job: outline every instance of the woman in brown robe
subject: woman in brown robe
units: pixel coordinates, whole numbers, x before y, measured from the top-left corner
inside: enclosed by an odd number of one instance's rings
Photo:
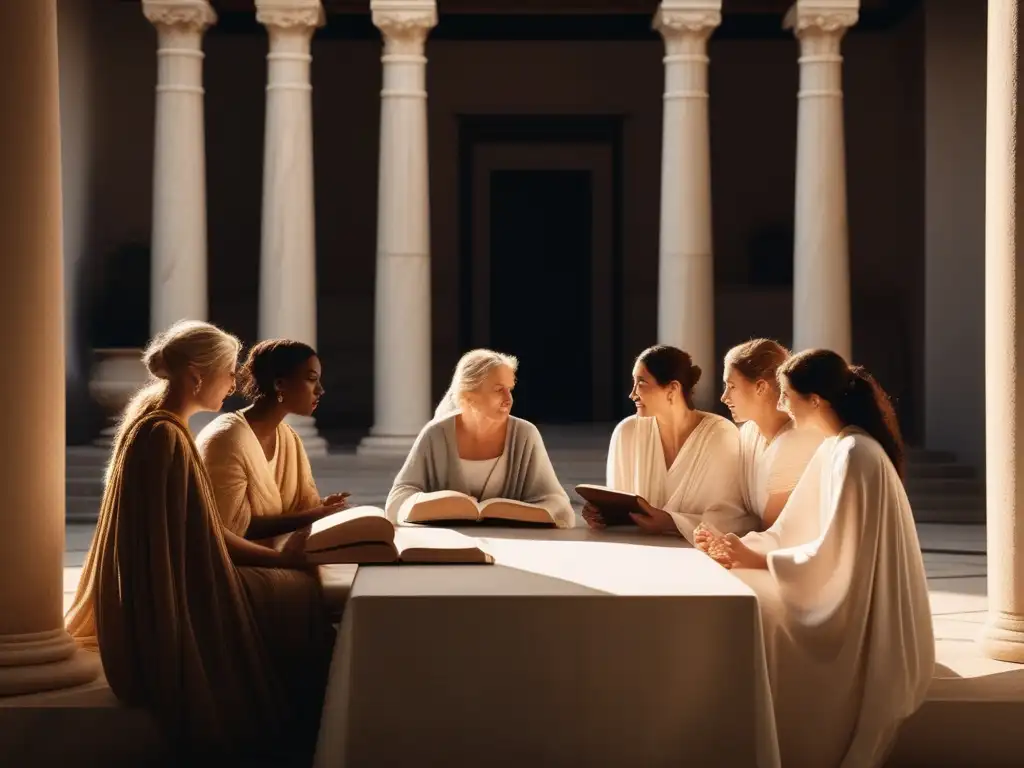
[[[252,567],[235,567],[229,557],[210,482],[187,426],[189,417],[200,411],[217,411],[233,388],[239,341],[212,325],[182,321],[153,339],[143,357],[155,380],[138,393],[127,407],[115,440],[99,520],[75,599],[66,619],[69,633],[86,647],[98,648],[110,688],[125,704],[152,710],[176,756],[257,758],[275,765],[309,762],[318,724],[332,640],[319,583],[298,552],[272,552]]]

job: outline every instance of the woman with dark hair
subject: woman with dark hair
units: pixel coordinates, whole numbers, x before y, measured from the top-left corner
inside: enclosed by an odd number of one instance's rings
[[[789,414],[779,409],[780,392],[776,373],[790,356],[790,351],[773,340],[760,338],[751,340],[730,349],[724,360],[724,385],[721,400],[729,409],[734,421],[739,425],[741,475],[742,473],[745,508],[762,519],[762,527],[767,528],[774,523],[823,438],[819,431],[811,429],[798,429]]]
[[[800,428],[814,428],[826,436],[775,524],[768,531],[739,538],[730,534],[709,542],[708,552],[755,590],[760,602],[783,765],[794,766],[869,768],[883,764],[902,722],[921,705],[933,673],[935,648],[926,577],[914,521],[902,480],[904,453],[896,416],[885,392],[862,366],[849,366],[839,355],[825,349],[798,353],[779,367],[780,402]],[[814,738],[808,738],[807,723],[810,717],[817,723]]]
[[[736,426],[723,417],[695,409],[692,393],[702,373],[686,352],[671,346],[658,345],[643,351],[634,364],[631,397],[637,413],[623,420],[613,431],[608,455],[606,481],[608,488],[640,495],[646,515],[631,515],[637,526],[647,532],[681,535],[693,544],[695,527],[704,522],[719,532],[744,533],[754,528],[758,519],[745,511],[741,493],[738,432]],[[599,509],[588,503],[583,510],[583,517],[592,528],[605,526]]]
[[[227,537],[228,551],[238,565],[273,565],[276,559],[292,560],[301,551],[302,534],[286,546],[287,534],[303,529],[305,533],[314,521],[347,507],[347,492],[321,498],[313,478],[308,458],[298,434],[283,420],[288,414],[311,416],[324,392],[321,382],[321,364],[315,351],[304,343],[287,340],[267,340],[254,345],[238,374],[240,391],[253,404],[241,411],[220,415],[202,430],[195,441],[213,482],[218,510],[224,527],[231,535]]]

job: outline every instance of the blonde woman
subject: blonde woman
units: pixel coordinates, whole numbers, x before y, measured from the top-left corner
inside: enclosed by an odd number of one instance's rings
[[[126,704],[150,710],[164,729],[167,744],[181,761],[213,756],[232,759],[250,755],[269,756],[285,765],[292,755],[307,754],[315,736],[331,641],[319,585],[296,554],[291,556],[295,570],[235,567],[229,556],[210,481],[188,429],[188,419],[197,412],[219,410],[226,396],[234,390],[239,341],[207,322],[180,322],[151,340],[143,359],[154,379],[130,401],[116,435],[98,524],[73,604],[66,618],[69,633],[81,644],[98,649],[111,690]],[[273,564],[281,564],[281,555],[274,552]]]
[[[511,416],[517,359],[485,348],[467,352],[457,364],[450,387],[436,410],[434,420],[423,428],[396,479],[386,502],[387,516],[395,522],[404,522],[421,494],[447,490],[457,491],[482,501],[493,497],[539,505],[549,513],[559,528],[574,527],[575,517],[569,498],[557,479],[538,429],[530,422]]]
[[[274,338],[254,345],[238,375],[240,391],[253,404],[241,411],[219,415],[197,436],[196,443],[213,484],[220,519],[231,536],[225,536],[229,552],[236,564],[245,564],[252,547],[239,546],[240,539],[280,546],[292,532],[308,528],[315,521],[347,506],[348,493],[320,497],[301,438],[284,420],[287,415],[312,416],[323,394],[320,359],[311,346],[295,341]]]
[[[721,400],[729,409],[733,419],[740,427],[740,455],[745,507],[761,519],[763,529],[774,523],[818,447],[824,438],[818,430],[798,429],[789,414],[779,409],[779,389],[776,372],[790,356],[789,351],[776,342],[768,339],[754,339],[730,349],[725,357],[723,394]]]

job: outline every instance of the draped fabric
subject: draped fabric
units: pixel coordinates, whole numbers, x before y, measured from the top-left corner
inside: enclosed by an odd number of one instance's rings
[[[332,640],[330,626],[326,623],[318,581],[306,572],[237,568],[229,560],[216,510],[213,490],[186,425],[169,412],[159,411],[144,415],[130,425],[114,456],[98,523],[73,604],[66,618],[69,633],[85,647],[98,648],[110,687],[122,702],[151,710],[163,728],[169,745],[180,753],[210,755],[257,754],[282,764],[287,755],[299,755],[311,747],[317,724]]]
[[[756,591],[761,608],[782,761],[787,768],[870,768],[884,764],[902,722],[920,707],[933,675],[935,647],[926,577],[912,512],[902,482],[879,443],[858,429],[849,429],[821,444],[775,524],[765,532],[749,534],[743,542],[767,555],[769,569],[732,571]]]
[[[278,427],[273,464],[269,462],[258,439],[242,413],[227,413],[219,416],[203,429],[196,439],[196,445],[212,481],[217,510],[222,522],[227,529],[238,536],[244,536],[252,517],[278,515],[307,511],[318,506],[321,500],[301,438],[290,426],[283,422]]]
[[[655,507],[663,509],[671,515],[680,534],[692,544],[694,528],[702,522],[709,523],[722,533],[746,533],[755,527],[758,519],[746,511],[743,504],[738,430],[732,422],[714,414],[706,413],[685,442],[670,466],[666,465],[657,419],[633,415],[619,423],[613,432],[608,455],[606,485],[613,489],[640,495]]]

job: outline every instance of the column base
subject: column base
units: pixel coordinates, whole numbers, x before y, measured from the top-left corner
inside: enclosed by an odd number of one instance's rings
[[[314,417],[289,415],[286,419],[287,423],[296,431],[303,443],[304,448],[308,456],[326,456],[328,452],[328,442],[318,433]]]
[[[1010,613],[998,611],[990,611],[978,641],[985,656],[995,660],[1020,664],[1024,664],[1024,615]]]
[[[0,696],[13,696],[74,687],[88,683],[98,678],[101,666],[98,654],[82,651],[62,626],[48,632],[0,636]]]
[[[407,455],[415,442],[417,435],[375,435],[371,433],[363,438],[357,447],[357,456],[403,457]]]

